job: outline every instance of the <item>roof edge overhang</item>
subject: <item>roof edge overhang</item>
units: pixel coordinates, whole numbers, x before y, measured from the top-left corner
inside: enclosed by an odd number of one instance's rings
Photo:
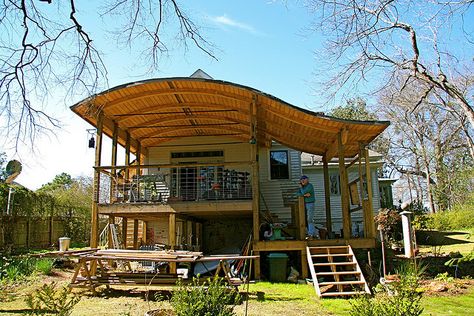
[[[136,89],[150,88],[156,85],[165,85],[171,94],[179,95],[182,89],[176,87],[189,84],[198,87],[194,93],[199,96],[199,88],[211,84],[216,87],[215,92],[216,96],[230,89],[234,89],[238,93],[248,95],[248,100],[255,98],[259,99],[264,108],[263,111],[267,111],[267,107],[274,106],[269,113],[277,112],[278,118],[274,120],[276,125],[286,117],[289,111],[293,116],[302,118],[300,122],[293,120],[292,124],[301,127],[301,131],[309,130],[311,132],[313,128],[317,128],[318,122],[314,122],[316,119],[324,123],[319,129],[330,128],[332,134],[325,135],[326,139],[317,140],[322,146],[308,145],[303,142],[295,142],[293,138],[284,136],[289,131],[277,136],[264,128],[260,132],[267,133],[263,136],[269,139],[274,139],[284,145],[298,150],[311,152],[315,154],[323,154],[329,145],[335,142],[334,133],[347,128],[350,132],[355,129],[358,134],[363,134],[365,129],[371,132],[361,138],[363,143],[367,144],[374,140],[390,123],[386,121],[363,121],[347,120],[328,116],[323,113],[297,107],[274,96],[248,86],[220,80],[200,78],[180,77],[172,77],[168,78],[158,78],[136,81],[116,86],[86,98],[70,107],[72,111],[81,117],[93,126],[97,127],[99,113],[105,112],[103,133],[112,138],[114,124],[113,113],[107,113],[107,102],[114,102],[111,96]],[[118,126],[118,143],[125,147],[128,131],[126,126]],[[131,134],[129,139],[132,151],[136,151],[141,141],[139,136]],[[348,157],[354,156],[353,150],[348,153]],[[213,97],[208,93],[207,97]],[[245,127],[246,122],[242,122]]]

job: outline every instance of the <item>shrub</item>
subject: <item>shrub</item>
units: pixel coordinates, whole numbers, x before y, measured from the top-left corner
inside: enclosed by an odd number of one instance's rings
[[[378,230],[382,230],[388,240],[388,241],[392,242],[397,241],[402,239],[401,234],[402,236],[401,217],[396,210],[390,209],[380,209],[378,213],[375,217],[375,221]]]
[[[18,281],[25,277],[30,275],[34,270],[34,259],[30,258],[22,257],[0,257],[0,280],[9,282],[13,282]]]
[[[36,261],[36,265],[35,266],[36,270],[40,272],[45,275],[51,275],[54,261],[50,259],[44,258]]]
[[[229,292],[221,278],[214,278],[200,283],[199,278],[193,278],[191,285],[187,286],[182,284],[182,280],[178,281],[178,289],[172,294],[171,303],[177,316],[186,316],[190,315],[197,316],[225,316],[236,315],[233,310],[235,305],[236,300],[238,300],[238,293],[234,290]]]
[[[68,288],[65,286],[58,289],[56,282],[52,282],[52,283],[44,285],[36,291],[27,295],[25,299],[27,305],[31,310],[31,314],[36,315],[48,313],[57,314],[61,316],[66,316],[71,314],[74,307],[79,301],[80,297],[74,294],[70,294]]]
[[[351,306],[350,315],[357,316],[419,316],[423,311],[421,304],[421,295],[417,290],[419,277],[424,270],[413,264],[402,266],[398,271],[401,280],[391,283],[373,297],[366,295],[360,297],[350,302]]]

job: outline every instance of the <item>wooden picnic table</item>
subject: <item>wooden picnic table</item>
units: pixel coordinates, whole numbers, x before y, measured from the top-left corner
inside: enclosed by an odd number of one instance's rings
[[[70,288],[81,287],[89,288],[95,294],[95,288],[101,285],[124,285],[128,286],[135,285],[175,285],[179,278],[186,283],[178,274],[160,273],[142,273],[132,272],[129,263],[137,261],[164,262],[190,263],[214,261],[219,261],[215,276],[218,276],[221,271],[224,273],[224,277],[229,285],[237,287],[243,282],[241,279],[232,277],[228,262],[231,260],[249,260],[258,258],[259,256],[224,255],[212,256],[204,256],[201,252],[179,251],[154,251],[132,250],[108,249],[110,250],[98,250],[81,253],[70,253],[78,259],[72,279],[71,278]],[[106,262],[116,262],[127,263],[131,272],[109,272],[106,268]],[[95,267],[100,266],[100,274],[97,274]],[[78,273],[83,272],[81,277]]]

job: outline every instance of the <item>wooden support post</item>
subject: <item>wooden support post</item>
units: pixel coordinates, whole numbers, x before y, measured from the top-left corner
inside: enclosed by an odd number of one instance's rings
[[[195,234],[196,232],[195,242],[197,247],[197,251],[202,251],[201,243],[202,241],[202,224],[198,222],[196,222],[196,229]]]
[[[369,211],[368,208],[368,203],[367,196],[365,188],[366,180],[365,169],[363,165],[365,162],[364,156],[365,158],[364,144],[359,143],[359,152],[358,156],[359,156],[358,162],[359,162],[358,166],[359,180],[359,193],[360,193],[363,212],[364,232],[364,237],[368,237],[370,234],[370,230],[369,226],[372,225],[368,222],[371,220],[368,216]]]
[[[136,153],[136,174],[137,184],[136,182],[137,188],[136,187],[137,193],[137,197],[139,201],[141,199],[140,194],[140,184],[139,177],[141,174],[141,163],[142,165],[141,158],[141,145],[139,142],[138,145]]]
[[[124,179],[127,183],[130,177],[130,169],[128,168],[130,165],[130,146],[131,138],[129,133],[127,130],[126,135],[125,154],[125,166],[127,166],[127,168],[125,170]]]
[[[92,209],[91,216],[92,216],[91,225],[91,240],[90,242],[91,248],[98,248],[98,207],[100,191],[100,171],[95,168],[94,173],[93,191],[94,193]],[[102,143],[103,135],[103,114],[101,111],[98,116],[97,123],[96,139],[95,158],[95,162],[94,166],[99,167],[101,163]]]
[[[143,244],[147,245],[147,238],[146,234],[147,228],[147,223],[146,221],[142,221],[142,236],[141,236]]]
[[[297,226],[298,232],[298,236],[299,240],[305,240],[307,223],[306,222],[306,215],[305,208],[304,197],[300,196],[299,198],[298,196],[298,213],[297,211],[298,217],[297,221],[298,223],[298,228]]]
[[[349,199],[349,194],[348,179],[347,170],[345,166],[345,160],[344,149],[343,136],[341,131],[338,135],[338,146],[339,168],[341,195],[342,216],[343,222],[343,239],[351,239],[351,219]]]
[[[125,249],[127,249],[127,245],[128,223],[128,219],[125,217],[123,217],[122,220],[122,237],[124,248]]]
[[[301,255],[301,277],[304,279],[308,278],[308,265],[306,249],[300,251]]]
[[[115,223],[115,217],[113,215],[109,215],[108,218],[109,229],[108,234],[108,247],[109,249],[113,249],[114,247],[113,241],[112,230],[110,227],[110,225],[114,225]]]
[[[111,163],[111,166],[116,166],[117,164],[117,159],[118,137],[118,125],[115,121],[114,123],[114,127],[112,141]],[[118,186],[116,174],[117,174],[117,170],[113,167],[111,170],[111,175],[110,196],[110,203],[113,203],[116,199],[117,186]]]
[[[169,228],[168,243],[171,249],[174,250],[176,245],[176,214],[174,213],[170,213],[169,216]],[[177,271],[177,267],[176,263],[172,262],[170,264],[170,273],[176,273]]]
[[[329,173],[328,160],[325,155],[324,157],[323,155],[323,166],[324,188],[325,205],[326,223],[326,230],[327,228],[328,237],[329,239],[331,235],[332,237],[332,215],[331,211],[330,194],[330,186]]]
[[[258,155],[257,127],[258,121],[257,109],[258,107],[257,101],[257,97],[258,96],[254,95],[251,103],[249,112],[250,114],[250,129],[249,133],[250,137],[249,141],[250,143],[250,158],[252,170],[252,199],[253,221],[253,238],[256,243],[260,240],[259,228],[260,226],[259,209],[259,188]],[[254,271],[257,273],[257,270]]]
[[[367,238],[375,238],[376,231],[375,228],[375,223],[373,219],[373,198],[372,185],[370,165],[370,161],[369,152],[367,148],[364,149],[365,167],[366,171],[367,193],[367,211],[366,215],[367,225]]]
[[[138,219],[134,219],[133,234],[133,249],[138,249],[138,233],[139,225]]]
[[[260,252],[259,251],[255,251],[254,250],[253,255],[259,256],[259,257],[252,260],[254,264],[254,278],[258,280],[259,280],[261,276],[261,272],[260,261],[261,260],[260,256]],[[249,277],[251,277],[250,275]]]

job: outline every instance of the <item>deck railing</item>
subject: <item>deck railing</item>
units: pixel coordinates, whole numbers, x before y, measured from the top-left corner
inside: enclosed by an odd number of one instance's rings
[[[188,201],[223,200],[231,200],[252,199],[250,165],[233,165],[221,164],[190,164],[168,165],[129,166],[111,167],[95,167],[101,174],[99,185],[99,203],[105,204],[122,203],[158,203],[167,204],[171,202]]]

